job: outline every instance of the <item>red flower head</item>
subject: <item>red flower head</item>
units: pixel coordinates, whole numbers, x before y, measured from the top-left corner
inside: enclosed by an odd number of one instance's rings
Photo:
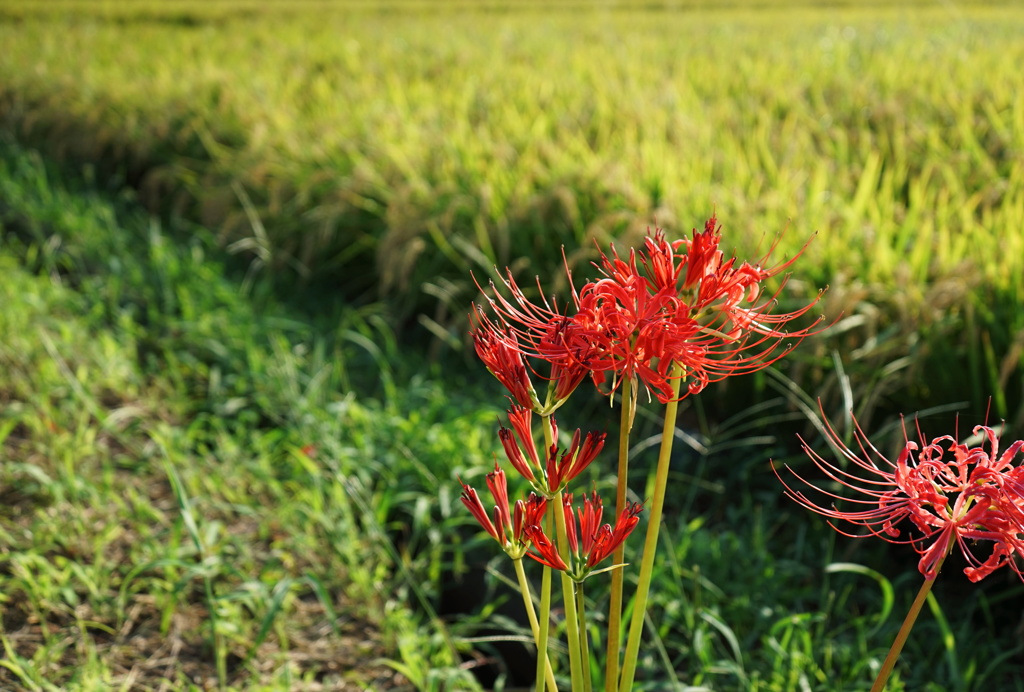
[[[759,370],[785,355],[788,349],[778,348],[784,340],[797,341],[813,332],[810,328],[787,333],[781,327],[808,311],[818,300],[792,313],[772,315],[776,294],[761,304],[754,303],[761,294],[761,281],[788,268],[797,257],[768,269],[746,263],[737,266],[735,257],[725,261],[719,248],[720,230],[713,216],[699,234],[695,229],[692,239],[668,243],[660,229],[649,235],[641,252],[631,251],[628,261],[620,258],[612,246],[610,254],[602,254],[598,266],[605,278],[585,285],[579,292],[578,311],[573,319],[582,330],[581,338],[593,345],[587,361],[598,384],[610,373],[613,392],[624,379],[639,380],[664,403],[672,397],[671,366],[679,363],[689,381],[688,393],[697,393],[712,381]]]
[[[584,436],[580,430],[576,430],[568,448],[560,454],[556,444],[551,445],[542,465],[532,433],[532,412],[522,407],[514,407],[507,412],[512,429],[500,428],[498,434],[507,458],[515,469],[532,484],[537,493],[550,499],[589,466],[604,447],[606,433],[588,433]],[[552,415],[547,422],[551,427],[552,438],[557,439],[558,431],[556,421]]]
[[[588,373],[599,387],[610,378],[609,394],[624,381],[640,382],[663,403],[673,398],[672,367],[678,363],[689,383],[685,394],[697,393],[713,381],[762,369],[785,355],[784,340],[792,344],[813,332],[813,328],[786,332],[783,326],[810,310],[817,300],[791,313],[772,314],[778,292],[759,303],[763,281],[786,270],[800,255],[765,269],[774,245],[757,265],[726,258],[719,248],[721,233],[716,218],[710,218],[702,232],[693,231],[692,238],[669,242],[660,229],[648,236],[641,251],[631,250],[627,259],[620,258],[613,245],[595,264],[603,276],[571,294],[575,314],[558,312],[546,298],[537,304],[528,300],[509,272],[503,281],[510,299],[494,290],[487,301],[498,317],[499,325],[490,322],[478,307],[473,337],[479,355],[520,404],[546,416],[559,407]],[[529,362],[536,359],[550,366],[541,376],[550,382],[542,404],[529,383],[528,371],[538,372]]]
[[[538,523],[527,527],[525,531],[532,541],[535,551],[526,554],[547,566],[566,572],[574,581],[581,582],[593,572],[594,568],[616,550],[639,523],[638,515],[643,510],[640,503],[630,503],[620,516],[614,527],[609,524],[600,525],[603,513],[602,501],[595,492],[588,496],[584,495],[584,506],[578,509],[578,529],[572,506],[572,494],[564,495],[563,507],[570,553],[569,565],[562,559],[552,541],[546,536]],[[609,570],[621,565],[613,565]]]
[[[503,282],[512,299],[507,299],[490,284],[494,297],[487,296],[488,304],[498,317],[500,325],[495,324],[485,316],[482,308],[477,307],[471,321],[477,324],[471,332],[478,355],[492,372],[511,391],[518,404],[541,414],[550,414],[562,404],[589,373],[588,364],[592,347],[586,336],[571,318],[552,309],[546,298],[539,304],[530,302],[509,272]],[[539,401],[527,374],[526,359],[534,359],[548,363],[546,374],[539,374],[532,365],[531,371],[549,382],[544,403]]]
[[[553,495],[563,489],[585,469],[589,466],[603,448],[606,438],[606,433],[587,433],[584,438],[578,428],[575,432],[568,448],[559,456],[557,446],[553,444],[549,450],[546,469],[548,487],[547,492]]]
[[[802,249],[793,257],[770,268],[765,267],[777,243],[755,264],[744,262],[737,266],[737,259],[733,257],[723,262],[724,255],[719,249],[721,231],[714,216],[706,223],[704,232],[693,231],[693,239],[686,241],[688,248],[685,257],[687,276],[682,289],[688,296],[691,313],[709,333],[717,333],[731,340],[741,339],[750,332],[770,337],[802,338],[807,332],[786,333],[777,328],[807,312],[817,301],[813,301],[808,305],[792,313],[770,314],[778,292],[759,305],[755,304],[762,292],[762,282],[787,270],[802,253]]]
[[[701,285],[705,280],[716,276],[721,266],[724,253],[719,249],[721,230],[714,215],[706,222],[704,232],[698,233],[694,228],[692,240],[683,241],[687,246],[687,252],[682,256],[686,269],[686,276],[682,286],[682,290],[691,290]],[[732,259],[730,265],[736,260]]]
[[[496,503],[492,508],[493,519],[489,516],[475,489],[465,484],[460,499],[485,530],[492,536],[513,559],[520,559],[526,554],[531,542],[526,532],[527,527],[540,523],[546,510],[547,500],[532,493],[527,501],[517,500],[512,513],[510,514],[505,474],[496,463],[494,471],[486,475],[486,481],[492,497]]]
[[[607,278],[587,284],[580,292],[580,307],[573,321],[583,330],[586,339],[595,348],[588,362],[597,382],[608,372],[612,377],[611,391],[617,389],[622,380],[641,381],[664,402],[672,398],[672,389],[668,379],[672,363],[685,357],[691,340],[698,335],[699,327],[673,293],[666,290],[652,292],[653,284],[639,273],[631,274],[623,270],[637,271],[635,260],[626,265],[616,257],[612,260],[602,257]]]
[[[538,407],[537,396],[527,371],[526,365],[515,334],[508,330],[497,327],[478,310],[477,315],[478,325],[471,332],[476,353],[487,368],[509,391],[519,406],[530,408]]]
[[[919,569],[926,579],[936,578],[939,564],[955,542],[970,563],[964,571],[971,581],[978,581],[1006,564],[1024,578],[1013,556],[1024,554],[1024,475],[1012,460],[1024,445],[1022,441],[1014,442],[1000,455],[998,438],[994,430],[980,425],[973,431],[988,441],[988,447],[968,447],[949,436],[937,437],[927,444],[907,440],[895,463],[888,460],[874,447],[858,424],[855,431],[860,454],[845,447],[832,427],[827,425],[828,440],[855,468],[849,471],[825,460],[802,441],[804,449],[821,471],[835,482],[859,493],[865,497],[845,500],[860,508],[847,511],[818,505],[783,481],[787,495],[803,506],[829,518],[865,527],[869,534],[894,543],[910,543],[920,554]],[[967,541],[992,543],[992,553],[982,562],[973,553]],[[790,469],[795,477],[828,498],[845,499],[829,490],[812,484]],[[906,537],[897,525],[907,519],[914,528]],[[842,534],[856,537],[837,528]]]
[[[534,469],[540,470],[541,466],[532,432],[532,411],[528,408],[514,405],[507,413],[513,429],[499,428],[498,434],[508,459],[515,469],[525,478],[533,483],[535,479]]]

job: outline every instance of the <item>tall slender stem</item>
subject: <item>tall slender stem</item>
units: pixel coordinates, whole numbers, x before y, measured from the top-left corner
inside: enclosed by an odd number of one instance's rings
[[[563,595],[563,601],[566,613],[566,635],[569,651],[571,683],[573,692],[579,692],[583,690],[582,670],[580,664],[580,652],[575,595],[575,582],[563,571],[560,572]],[[557,544],[560,555],[567,564],[571,564],[563,496],[562,492],[558,492],[548,506],[549,516],[553,516],[557,537]],[[542,426],[546,452],[555,444],[550,416],[544,416]]]
[[[584,692],[592,692],[591,668],[590,663],[588,633],[586,624],[584,591],[582,582],[576,584],[578,627],[580,635],[581,655],[581,666],[584,672]]]
[[[546,663],[547,672],[552,672],[552,677],[548,684],[553,683],[553,673],[548,655],[548,642],[551,618],[550,614],[551,608],[551,593],[552,571],[550,567],[544,566],[543,570],[541,592],[541,618],[539,622],[540,634],[537,641],[538,651],[538,675],[536,692],[541,692],[541,667]],[[547,525],[545,529],[549,534],[553,531],[553,527],[550,514],[547,518]],[[550,692],[557,692],[557,686],[552,684]]]
[[[551,692],[558,692],[547,654],[546,642],[547,634],[547,627],[544,628],[544,647],[541,646],[541,632],[534,606],[528,581],[520,558],[513,561],[528,618],[534,638],[538,648],[538,669],[537,692],[542,692],[545,678]]]
[[[536,639],[538,655],[535,692],[542,692],[545,678],[547,673],[552,671],[548,655],[548,641],[550,625],[551,593],[551,568],[544,566],[542,578],[539,629]],[[552,529],[551,517],[548,513],[545,530],[550,533]],[[557,688],[553,686],[551,692],[557,692]]]
[[[537,638],[538,656],[535,692],[543,692],[543,682],[547,672],[552,672],[548,655],[548,645],[551,617],[551,593],[552,571],[550,567],[544,566],[542,575],[539,630],[539,634]],[[545,443],[545,454],[550,446],[552,437],[547,416],[542,419],[542,426]],[[553,514],[548,510],[545,519],[545,531],[550,537],[554,532],[554,523]],[[552,685],[551,692],[557,692],[557,687]]]
[[[565,571],[560,572],[563,592],[563,600],[566,612],[566,626],[567,644],[569,648],[570,670],[573,692],[581,692],[586,688],[583,679],[584,672],[581,665],[581,653],[576,602],[576,584]],[[566,514],[563,508],[564,504],[563,493],[557,492],[554,504],[549,506],[554,513],[558,539],[559,553],[566,564],[571,564],[570,548],[568,542]]]
[[[627,643],[623,659],[619,692],[629,692],[632,688],[652,576],[667,483],[678,405],[678,395],[684,371],[680,365],[674,363],[671,374],[672,398],[666,406],[662,436],[656,473],[654,495],[648,518],[648,525]]]
[[[903,622],[885,659],[872,687],[870,692],[882,692],[889,678],[924,603],[933,586],[944,561],[956,540],[952,537],[945,553],[935,566],[935,577],[924,581]]]
[[[624,569],[612,570],[607,634],[605,692],[616,692],[619,674],[619,657],[621,641],[621,620],[623,595]],[[620,389],[621,403],[620,431],[618,450],[618,464],[615,517],[620,516],[625,509],[627,496],[629,437],[635,410],[635,398],[632,391],[632,380],[625,377]],[[624,543],[614,551],[612,564],[622,564],[624,560]]]

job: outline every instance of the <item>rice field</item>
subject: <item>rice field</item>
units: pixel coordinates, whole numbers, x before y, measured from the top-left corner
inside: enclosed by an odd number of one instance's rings
[[[767,2],[716,9],[703,5],[494,3],[475,10],[458,3],[209,4],[133,2],[112,6],[82,1],[59,4],[4,3],[0,28],[0,123],[59,158],[89,163],[134,185],[150,208],[185,217],[217,231],[221,241],[282,284],[312,282],[357,304],[386,299],[396,325],[417,324],[441,343],[458,344],[467,304],[476,294],[468,272],[486,276],[495,265],[542,277],[548,290],[561,290],[561,249],[585,273],[594,240],[635,239],[652,224],[683,234],[715,211],[739,251],[750,252],[781,235],[780,254],[792,253],[814,235],[801,266],[802,292],[829,285],[831,311],[856,317],[856,341],[892,334],[891,349],[941,373],[932,356],[970,359],[975,402],[995,395],[1001,415],[1017,416],[1021,384],[1012,367],[1019,355],[1024,247],[1024,104],[1020,82],[1024,13],[1005,4],[785,7]],[[904,402],[920,409],[929,396],[958,399],[960,383],[941,378]],[[908,322],[926,343],[915,348]]]

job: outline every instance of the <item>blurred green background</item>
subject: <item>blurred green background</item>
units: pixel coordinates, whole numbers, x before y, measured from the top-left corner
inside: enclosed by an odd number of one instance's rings
[[[472,355],[464,337],[475,284],[507,266],[524,282],[566,296],[562,249],[577,278],[594,276],[595,242],[629,248],[655,226],[678,238],[717,214],[725,247],[744,257],[790,257],[810,240],[780,298],[780,311],[805,303],[827,286],[821,309],[835,324],[762,374],[726,381],[685,402],[650,631],[637,679],[644,689],[866,690],[920,581],[910,549],[836,536],[826,523],[785,500],[767,460],[801,466],[796,432],[818,446],[818,406],[841,427],[851,409],[885,452],[902,441],[899,414],[916,415],[928,438],[1004,421],[1007,439],[1022,437],[1024,328],[1024,10],[1009,2],[816,3],[523,0],[210,1],[1,0],[0,10],[0,431],[0,686],[18,689],[514,689],[532,678],[509,572],[458,502],[458,477],[478,485],[492,461],[504,393]],[[1024,638],[1019,580],[1008,570],[970,586],[952,558],[888,690],[1019,690]],[[615,428],[606,400],[582,392],[560,418],[561,428]],[[642,500],[658,415],[653,405],[639,415],[633,492]],[[593,480],[607,489],[613,464],[594,464]]]

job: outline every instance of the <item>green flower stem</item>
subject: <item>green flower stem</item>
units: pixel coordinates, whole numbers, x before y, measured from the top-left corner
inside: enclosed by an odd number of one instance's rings
[[[615,692],[619,675],[622,609],[624,576],[624,569],[614,569],[611,575],[611,587],[608,617],[605,686],[605,692]],[[622,402],[618,451],[618,470],[616,490],[616,503],[615,518],[619,517],[626,507],[629,436],[635,411],[635,399],[630,378],[625,378],[622,383],[620,395]],[[612,564],[618,565],[624,562],[624,543],[613,552]]]
[[[529,585],[522,562],[522,558],[513,560],[521,592],[533,635],[538,648],[538,662],[537,691],[542,692],[545,678],[551,692],[557,692],[556,684],[547,654],[546,640],[548,627],[544,626],[543,634],[545,646],[541,647],[541,630],[537,619]],[[551,579],[548,575],[548,585]]]
[[[581,582],[576,584],[576,594],[577,602],[576,607],[578,619],[578,626],[580,637],[581,665],[584,672],[584,692],[592,692],[591,668],[590,663],[588,636],[585,614],[585,604],[583,583]]]
[[[537,642],[537,683],[535,688],[536,692],[544,692],[544,680],[551,667],[551,662],[548,657],[548,633],[551,629],[551,567],[545,565],[543,575],[541,579],[541,615],[538,634],[535,638]],[[544,532],[550,535],[554,532],[554,522],[551,516],[551,512],[546,512]],[[551,435],[548,431],[548,421],[546,417],[543,423],[545,440],[551,439]],[[558,692],[558,686],[553,686],[550,692]]]
[[[573,692],[581,692],[585,690],[584,673],[581,664],[581,653],[575,592],[577,584],[562,570],[561,578],[566,616],[567,644],[569,649],[570,669]],[[549,505],[549,509],[554,512],[560,555],[567,565],[572,565],[568,540],[566,519],[563,507],[564,502],[562,492],[557,492],[553,505]]]
[[[538,670],[536,692],[541,692],[546,669],[546,673],[552,673],[551,679],[549,677],[550,692],[557,692],[557,687],[554,683],[553,673],[547,653],[550,626],[551,594],[552,569],[544,565],[541,590],[541,618],[539,622],[539,635],[537,639],[538,653]],[[547,518],[547,526],[545,530],[550,533],[553,529],[550,514]]]
[[[542,576],[539,627],[539,632],[536,638],[538,657],[535,692],[542,692],[545,678],[548,672],[552,672],[548,655],[548,645],[551,616],[551,593],[552,571],[550,567],[544,566]],[[546,416],[542,422],[543,433],[546,446],[550,446],[551,436],[549,422]],[[548,536],[553,534],[554,525],[552,512],[548,511],[545,518],[545,531]],[[550,692],[557,692],[557,687],[553,684]]]
[[[637,588],[625,653],[624,652],[619,692],[628,692],[632,689],[652,576],[655,556],[666,490],[678,405],[678,395],[683,376],[683,368],[679,365],[674,363],[671,374],[672,390],[672,398],[666,406],[662,437],[656,473],[654,495],[648,518],[648,524]]]
[[[912,628],[941,569],[943,563],[955,542],[955,538],[951,538],[944,555],[936,565],[934,578],[925,580],[909,610],[870,691],[872,692],[882,692],[889,678]]]
[[[566,632],[569,651],[571,684],[573,692],[583,691],[582,671],[580,664],[579,636],[575,603],[575,582],[562,570],[561,580],[566,617]],[[565,518],[563,494],[559,491],[552,500],[549,500],[548,508],[549,522],[553,516],[557,535],[557,544],[560,555],[567,565],[572,565]],[[544,417],[542,427],[545,444],[545,453],[550,449],[554,442],[550,415]]]

